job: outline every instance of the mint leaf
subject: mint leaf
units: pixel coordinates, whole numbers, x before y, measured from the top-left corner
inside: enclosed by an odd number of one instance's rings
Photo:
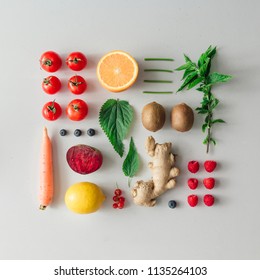
[[[202,130],[204,134],[206,130],[208,126],[208,125],[209,124],[205,123],[202,125]]]
[[[188,76],[193,73],[197,73],[196,70],[194,70],[186,69],[184,72],[184,76],[183,74],[182,80],[183,80]]]
[[[212,121],[212,124],[217,123],[225,123],[225,121],[221,119],[216,119]]]
[[[200,77],[196,79],[190,83],[189,82],[188,89],[188,90],[194,87],[198,84],[204,80],[204,78],[202,77]]]
[[[215,146],[216,144],[216,140],[214,138],[210,138],[210,142],[212,142]]]
[[[191,62],[192,63],[191,59],[186,55],[184,53],[185,62],[188,63],[186,62]]]
[[[207,55],[208,54],[205,53],[201,54],[201,55],[198,61],[198,66],[200,67],[204,64],[206,59],[207,59]]]
[[[219,103],[219,100],[216,98],[215,98],[211,105],[211,110],[215,109]]]
[[[131,178],[135,175],[139,168],[139,158],[134,142],[132,136],[130,142],[129,146],[129,150],[127,155],[123,163],[122,169],[125,175],[126,176]]]
[[[226,82],[232,78],[232,76],[228,75],[221,74],[217,72],[215,72],[213,73],[208,76],[207,83],[212,85],[218,83],[222,82]]]
[[[102,106],[99,113],[99,122],[102,129],[105,133],[113,147],[116,152],[122,157],[124,153],[124,146],[123,141],[125,138],[132,122],[133,118],[133,110],[131,106],[127,101],[121,100],[123,101],[112,99],[108,99]]]
[[[211,60],[214,56],[216,53],[216,47],[212,48],[212,46],[208,46],[210,47],[206,50],[206,52],[201,55],[198,61],[198,66],[200,67],[205,63],[207,59]]]
[[[210,69],[209,70],[210,66],[210,61],[212,61],[208,58],[207,57],[203,65],[200,66],[199,71],[201,76],[206,76],[206,73],[208,73]]]
[[[192,63],[188,62],[187,63],[182,65],[176,69],[174,70],[179,71],[184,70],[190,68],[191,64]]]
[[[191,73],[188,77],[187,75],[186,79],[179,89],[176,91],[178,92],[182,90],[190,83],[198,77],[198,76],[196,72]]]

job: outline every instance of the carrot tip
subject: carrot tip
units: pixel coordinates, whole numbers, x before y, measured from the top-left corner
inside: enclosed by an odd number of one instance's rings
[[[41,205],[40,205],[39,209],[41,210],[45,210],[47,206]]]

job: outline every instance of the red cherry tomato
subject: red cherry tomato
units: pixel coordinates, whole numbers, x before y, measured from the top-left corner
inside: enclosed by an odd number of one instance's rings
[[[77,121],[83,120],[87,115],[88,113],[88,105],[83,100],[79,99],[74,99],[68,104],[66,109],[66,113],[70,120]]]
[[[68,87],[70,91],[74,94],[78,95],[83,93],[87,88],[87,83],[83,77],[76,75],[72,77],[71,77],[68,82]]]
[[[61,115],[62,114],[62,110],[60,105],[54,101],[50,101],[52,102],[48,102],[43,106],[42,110],[42,114],[45,119],[51,121],[57,120]]]
[[[74,52],[70,53],[66,60],[66,63],[69,68],[74,71],[79,71],[86,67],[87,63],[87,59],[83,53],[79,52]]]
[[[44,78],[42,83],[42,87],[45,93],[50,94],[54,94],[58,92],[61,88],[61,83],[59,79],[55,76],[49,76],[45,78]]]
[[[48,52],[43,53],[40,58],[40,62],[41,68],[48,72],[55,72],[61,67],[62,63],[62,61],[59,55],[55,52],[51,51],[46,51]]]

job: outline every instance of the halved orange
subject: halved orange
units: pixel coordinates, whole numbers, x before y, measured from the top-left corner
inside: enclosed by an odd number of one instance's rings
[[[134,58],[130,55],[124,51],[116,50],[117,51],[112,51],[103,56],[100,60],[97,67],[97,74],[99,81],[104,88],[112,92],[120,92],[125,90],[132,86],[136,80],[138,75],[138,65]]]

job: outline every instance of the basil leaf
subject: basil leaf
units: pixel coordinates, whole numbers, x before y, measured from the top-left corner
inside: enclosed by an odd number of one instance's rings
[[[139,158],[134,142],[132,136],[130,142],[129,146],[129,150],[127,155],[123,163],[122,169],[125,175],[126,176],[131,178],[135,175],[139,168]]]
[[[133,110],[131,106],[127,101],[116,99],[118,100],[112,99],[108,99],[102,106],[99,113],[99,122],[101,127],[105,133],[113,147],[116,152],[122,157],[124,153],[124,146],[123,142],[129,129],[133,119]]]
[[[232,78],[232,76],[228,75],[221,74],[217,72],[215,72],[209,75],[207,80],[208,84],[212,85],[218,83],[222,82],[226,82]]]

